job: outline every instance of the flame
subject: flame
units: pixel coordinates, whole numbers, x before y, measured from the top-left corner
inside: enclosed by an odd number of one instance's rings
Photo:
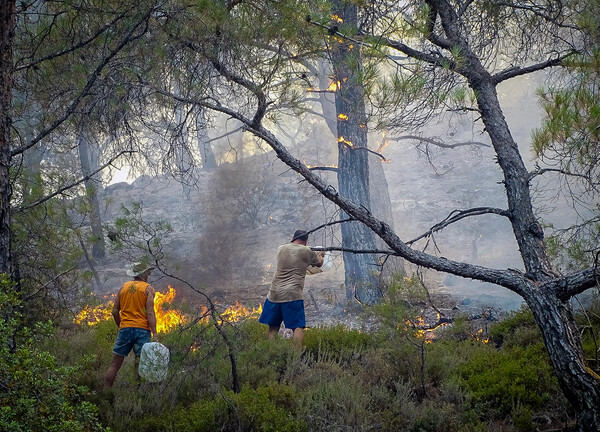
[[[410,327],[415,330],[415,336],[417,339],[424,340],[425,343],[431,343],[436,337],[434,332],[438,329],[442,327],[451,324],[447,322],[443,322],[433,327],[428,324],[422,316],[418,316],[415,320],[405,320],[407,327],[405,327],[405,331]],[[439,322],[441,317],[439,313],[437,313],[437,322]]]
[[[349,146],[349,147],[353,147],[354,145],[353,143],[347,140],[342,136],[340,136],[337,140],[338,142],[343,143]]]
[[[338,23],[343,23],[343,19],[338,15],[337,14],[333,14],[331,17],[332,20],[335,21],[340,22]]]
[[[157,331],[161,333],[165,332],[174,327],[185,322],[186,320],[184,316],[180,311],[172,309],[163,309],[163,305],[172,303],[175,297],[176,293],[175,289],[169,285],[167,293],[163,294],[159,292],[156,292],[154,301],[154,305],[157,321]]]
[[[155,295],[155,312],[157,320],[157,331],[160,333],[165,332],[177,325],[182,323],[186,320],[183,314],[179,311],[172,309],[164,309],[163,306],[170,303],[174,300],[176,293],[175,289],[169,285],[168,293],[163,294],[157,291]],[[115,301],[110,300],[105,304],[94,306],[87,306],[82,309],[73,320],[74,323],[81,324],[85,323],[90,326],[112,319],[112,309]]]
[[[381,153],[391,142],[390,140],[384,140],[379,146],[376,151],[377,153]]]
[[[485,344],[489,343],[490,342],[489,338],[485,337],[484,339],[483,334],[483,329],[480,329],[476,332],[471,334],[474,340],[479,341]]]
[[[234,322],[238,322],[242,319],[254,318],[258,318],[262,312],[262,305],[260,305],[256,308],[250,310],[236,301],[235,305],[228,308],[222,313],[220,315],[222,321]]]
[[[310,87],[306,89],[306,92],[336,92],[341,86],[341,82],[339,81],[332,81],[329,85],[325,90],[322,90]],[[348,80],[347,79],[346,77],[343,81],[344,81]]]
[[[348,115],[340,113],[338,116],[338,120],[343,121],[345,121],[349,119]]]
[[[336,91],[340,88],[341,88],[341,82],[339,81],[332,81],[326,90],[329,91],[335,92]]]
[[[92,326],[104,321],[112,319],[112,308],[114,303],[112,300],[105,304],[94,306],[87,306],[82,309],[76,316],[73,320],[74,323],[79,324],[86,324]]]

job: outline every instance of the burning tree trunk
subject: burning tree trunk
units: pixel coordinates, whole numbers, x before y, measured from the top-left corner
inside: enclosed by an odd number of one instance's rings
[[[10,138],[11,132],[11,118],[10,114],[12,91],[13,45],[15,28],[16,2],[12,0],[7,0],[0,3],[0,273],[10,274],[12,269],[10,245],[11,241],[10,218],[10,206],[11,188],[9,171],[11,160]]]
[[[353,201],[370,210],[369,175],[369,154],[367,150],[367,129],[363,87],[359,80],[361,68],[360,49],[351,46],[346,40],[332,40],[331,58],[334,73],[333,80],[337,87],[335,96],[338,142],[338,187],[343,196],[349,197]],[[376,303],[382,296],[379,284],[379,267],[376,254],[356,254],[344,252],[346,299],[354,298],[369,305]],[[348,249],[360,249],[371,250],[376,248],[375,237],[367,227],[357,221],[341,224],[342,246]],[[358,6],[338,1],[334,1],[333,6],[334,17],[338,20],[349,24],[356,28]]]

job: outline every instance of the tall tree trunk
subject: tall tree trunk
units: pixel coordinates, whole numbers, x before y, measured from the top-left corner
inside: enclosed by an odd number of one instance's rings
[[[367,149],[367,130],[363,87],[359,77],[361,70],[360,50],[341,39],[331,38],[332,48],[331,55],[334,79],[337,84],[335,101],[337,120],[338,144],[338,186],[341,194],[369,210],[371,206],[369,190],[369,159]],[[376,254],[356,254],[344,252],[346,299],[356,298],[360,303],[373,304],[379,301],[382,295],[379,277],[379,264]],[[375,235],[371,230],[360,222],[342,223],[342,247],[350,249],[376,249]],[[356,28],[358,19],[358,6],[336,0],[332,3],[332,13],[348,24]]]
[[[390,227],[394,228],[394,222],[393,213],[387,180],[383,168],[383,164],[381,158],[375,155],[369,154],[369,178],[371,206],[371,210],[374,216],[379,219],[386,222]],[[398,274],[405,274],[404,260],[398,256],[388,256],[382,265],[381,272],[381,282],[385,284],[394,276]],[[375,236],[376,244],[379,249],[387,249],[387,246],[382,239],[377,236]]]
[[[539,290],[539,285],[556,277],[547,258],[542,228],[534,214],[529,188],[529,174],[520,155],[518,147],[512,136],[501,109],[495,86],[490,76],[479,62],[473,60],[468,69],[471,73],[466,74],[470,84],[476,95],[483,122],[496,152],[498,162],[503,172],[512,228],[517,241],[529,283],[523,292],[525,300],[532,311],[544,338],[546,348],[563,392],[578,412],[578,432],[600,431],[600,377],[586,366],[580,339],[567,300],[560,300],[556,292]]]
[[[10,176],[11,150],[10,146],[11,124],[12,73],[13,65],[13,46],[15,30],[16,4],[15,0],[5,0],[0,3],[0,273],[12,274],[11,249],[10,205],[11,191]]]
[[[85,180],[86,193],[90,206],[90,222],[91,228],[92,256],[95,258],[105,258],[105,241],[102,226],[100,211],[98,188],[98,183],[93,179],[91,174],[93,170],[91,166],[90,151],[90,141],[88,133],[85,129],[85,124],[80,127],[78,142],[78,148],[82,173]]]
[[[578,412],[578,432],[591,432],[600,430],[600,377],[586,365],[578,330],[571,312],[570,304],[557,299],[554,295],[540,295],[535,289],[531,289],[525,299],[533,314],[542,333],[549,356],[562,390],[566,397]]]
[[[202,160],[202,167],[205,169],[209,169],[216,168],[217,165],[215,156],[208,136],[204,109],[200,107],[196,107],[194,108],[196,116],[195,118],[196,128],[196,134],[198,142],[198,146]]]

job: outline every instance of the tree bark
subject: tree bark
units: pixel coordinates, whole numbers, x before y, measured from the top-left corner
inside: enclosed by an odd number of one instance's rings
[[[359,78],[361,68],[360,49],[353,47],[344,40],[337,40],[331,39],[332,48],[331,53],[334,81],[337,85],[335,101],[337,120],[338,148],[338,186],[341,194],[367,209],[371,208],[369,185],[369,154],[367,150],[367,129],[363,88]],[[377,256],[373,254],[356,254],[344,252],[345,282],[347,300],[354,298],[362,303],[373,304],[379,301],[382,296],[379,277],[380,269]],[[343,248],[375,249],[376,245],[374,233],[358,221],[341,224],[342,244]],[[333,4],[333,13],[356,29],[358,19],[358,6],[335,0]],[[347,216],[342,213],[342,219]]]
[[[206,129],[206,122],[204,110],[200,107],[194,107],[195,112],[196,134],[198,142],[198,146],[202,160],[202,169],[209,169],[216,168],[217,165],[216,160]]]
[[[543,239],[543,231],[533,212],[528,180],[528,173],[501,110],[494,85],[489,76],[468,80],[477,95],[478,105],[482,113],[482,118],[497,154],[498,162],[503,172],[511,222],[514,234],[517,241],[526,272],[528,283],[523,293],[526,302],[530,308],[542,333],[548,353],[563,392],[579,413],[578,424],[578,431],[600,431],[600,377],[586,366],[580,339],[570,309],[569,301],[561,301],[555,291],[546,290],[542,291],[538,288],[539,283],[551,281],[556,275],[553,271],[548,260]]]
[[[102,222],[100,212],[99,198],[97,181],[93,179],[91,175],[93,171],[91,164],[89,146],[89,137],[84,125],[82,125],[79,130],[78,147],[82,176],[87,179],[84,183],[86,188],[86,192],[90,207],[90,211],[89,215],[90,219],[92,247],[92,256],[95,258],[105,258],[105,241],[102,226]]]
[[[578,413],[578,432],[600,431],[600,377],[586,365],[578,330],[571,312],[571,305],[567,302],[562,302],[553,295],[540,293],[532,287],[527,293],[525,299],[531,310],[541,331],[550,359],[563,393]]]
[[[529,187],[529,174],[522,159],[518,146],[512,136],[500,105],[494,80],[475,53],[470,50],[467,36],[463,34],[457,15],[449,3],[441,0],[430,0],[434,10],[439,15],[445,35],[452,46],[459,48],[464,57],[464,65],[457,65],[457,72],[466,78],[476,97],[482,121],[490,138],[496,154],[498,163],[503,173],[509,212],[509,217],[525,268],[524,283],[521,293],[531,310],[542,333],[551,362],[563,391],[578,413],[578,431],[600,431],[600,377],[586,366],[582,347],[567,299],[559,299],[560,291],[555,289],[540,289],[540,285],[552,281],[559,277],[552,269],[546,253],[542,228],[534,213]]]
[[[11,188],[9,171],[11,162],[11,150],[10,146],[11,128],[12,71],[13,67],[13,47],[15,31],[16,4],[14,0],[0,1],[0,273],[5,273],[10,275],[12,271],[11,252],[10,206]]]

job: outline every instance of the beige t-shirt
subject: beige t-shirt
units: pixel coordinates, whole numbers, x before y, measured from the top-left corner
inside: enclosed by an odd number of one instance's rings
[[[307,268],[312,265],[317,267],[320,262],[318,255],[308,247],[297,243],[289,243],[279,247],[277,253],[277,266],[275,274],[272,281],[270,290],[267,297],[271,302],[280,303],[304,299],[302,294]]]

